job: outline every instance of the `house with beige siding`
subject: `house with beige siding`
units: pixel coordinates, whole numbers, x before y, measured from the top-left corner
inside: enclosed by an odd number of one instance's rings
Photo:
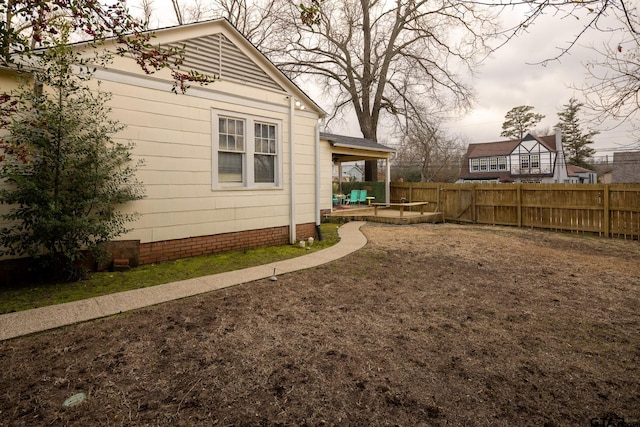
[[[319,126],[325,112],[263,55],[226,20],[222,19],[155,31],[154,44],[184,47],[183,71],[194,70],[219,77],[215,82],[205,86],[192,85],[183,96],[172,93],[173,80],[168,70],[146,75],[132,58],[116,56],[113,64],[96,70],[94,82],[100,80],[101,90],[112,93],[112,116],[126,126],[116,137],[135,143],[134,158],[144,160],[144,165],[138,169],[138,177],[146,189],[146,198],[126,205],[125,209],[140,214],[131,232],[120,237],[114,257],[126,256],[134,263],[150,263],[207,253],[287,243],[317,235],[322,213],[332,209],[332,164],[336,154],[344,161],[376,158],[386,160],[388,166],[391,151],[377,146],[336,144],[333,140],[320,137]],[[5,70],[0,75],[0,87],[9,89],[15,76]],[[78,44],[77,49],[94,49],[88,45]]]

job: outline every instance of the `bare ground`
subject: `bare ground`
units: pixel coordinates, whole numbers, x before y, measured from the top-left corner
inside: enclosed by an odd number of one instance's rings
[[[362,227],[370,242],[359,252],[324,266],[279,277],[278,282],[262,281],[92,322],[0,343],[0,426],[40,425],[170,425],[271,426],[275,425],[406,426],[543,426],[596,425],[595,417],[624,420],[628,426],[640,421],[640,243],[509,228],[451,225],[386,226],[370,224]],[[78,392],[87,393],[86,402],[63,409],[64,400]]]

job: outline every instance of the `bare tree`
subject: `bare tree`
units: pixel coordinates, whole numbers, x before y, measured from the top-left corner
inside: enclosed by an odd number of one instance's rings
[[[175,16],[179,25],[196,22],[208,19],[224,18],[228,20],[249,40],[263,53],[268,55],[271,50],[271,43],[267,43],[271,34],[280,31],[280,27],[275,27],[280,14],[285,11],[286,2],[282,0],[258,0],[254,1],[244,0],[213,0],[205,2],[201,0],[171,0]]]
[[[640,40],[636,38],[630,38],[625,41],[614,42],[610,44],[605,44],[600,48],[594,48],[599,55],[599,59],[587,63],[588,78],[581,88],[586,97],[588,107],[594,111],[599,119],[611,117],[621,121],[632,121],[640,108]]]
[[[394,163],[395,167],[405,179],[410,178],[416,171],[421,182],[444,182],[455,181],[458,177],[460,171],[459,167],[465,145],[460,137],[448,135],[443,131],[438,123],[428,123],[424,121],[420,124],[415,124],[406,130]]]
[[[295,32],[280,39],[281,57],[280,66],[294,75],[303,74],[317,78],[325,92],[335,99],[334,115],[346,107],[355,110],[361,132],[366,139],[377,140],[378,124],[384,114],[403,121],[408,117],[419,118],[424,112],[422,104],[427,98],[431,108],[439,110],[463,110],[470,106],[473,95],[467,80],[481,56],[487,53],[487,34],[494,30],[492,21],[485,8],[474,7],[472,3],[425,0],[413,1],[357,0],[325,0],[318,9],[319,25],[310,27],[300,23],[297,3],[292,5],[293,12],[289,26]],[[373,161],[365,166],[365,180],[377,180],[377,171]]]
[[[150,28],[150,23],[154,10],[153,3],[155,2],[152,0],[141,0],[139,8],[142,10],[145,30]]]
[[[283,31],[278,24],[279,17],[288,10],[287,3],[281,0],[257,0],[253,1],[243,0],[214,0],[214,16],[226,18],[248,39],[264,54],[269,55],[273,48],[271,40],[273,34]]]

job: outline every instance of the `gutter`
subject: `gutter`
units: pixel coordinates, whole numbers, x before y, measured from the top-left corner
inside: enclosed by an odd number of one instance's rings
[[[315,170],[316,174],[315,181],[315,202],[316,230],[318,239],[322,241],[321,231],[320,233],[321,215],[320,211],[321,205],[321,170],[320,143],[320,135],[319,124],[316,122],[315,129]]]
[[[290,103],[289,108],[289,144],[290,154],[289,158],[290,164],[290,209],[289,240],[290,244],[296,244],[296,209],[295,186],[295,166],[294,143],[294,136],[295,126],[294,122],[295,110],[295,104],[294,97],[290,94],[289,99]]]

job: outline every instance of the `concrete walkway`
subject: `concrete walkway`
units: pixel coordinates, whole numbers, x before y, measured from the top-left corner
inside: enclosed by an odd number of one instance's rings
[[[317,266],[343,257],[363,247],[368,242],[359,229],[365,222],[349,222],[339,228],[340,241],[334,246],[303,256],[255,267],[139,289],[128,291],[77,301],[0,315],[0,341],[33,333],[116,314],[224,288],[244,283],[272,277],[275,267],[276,276]]]

